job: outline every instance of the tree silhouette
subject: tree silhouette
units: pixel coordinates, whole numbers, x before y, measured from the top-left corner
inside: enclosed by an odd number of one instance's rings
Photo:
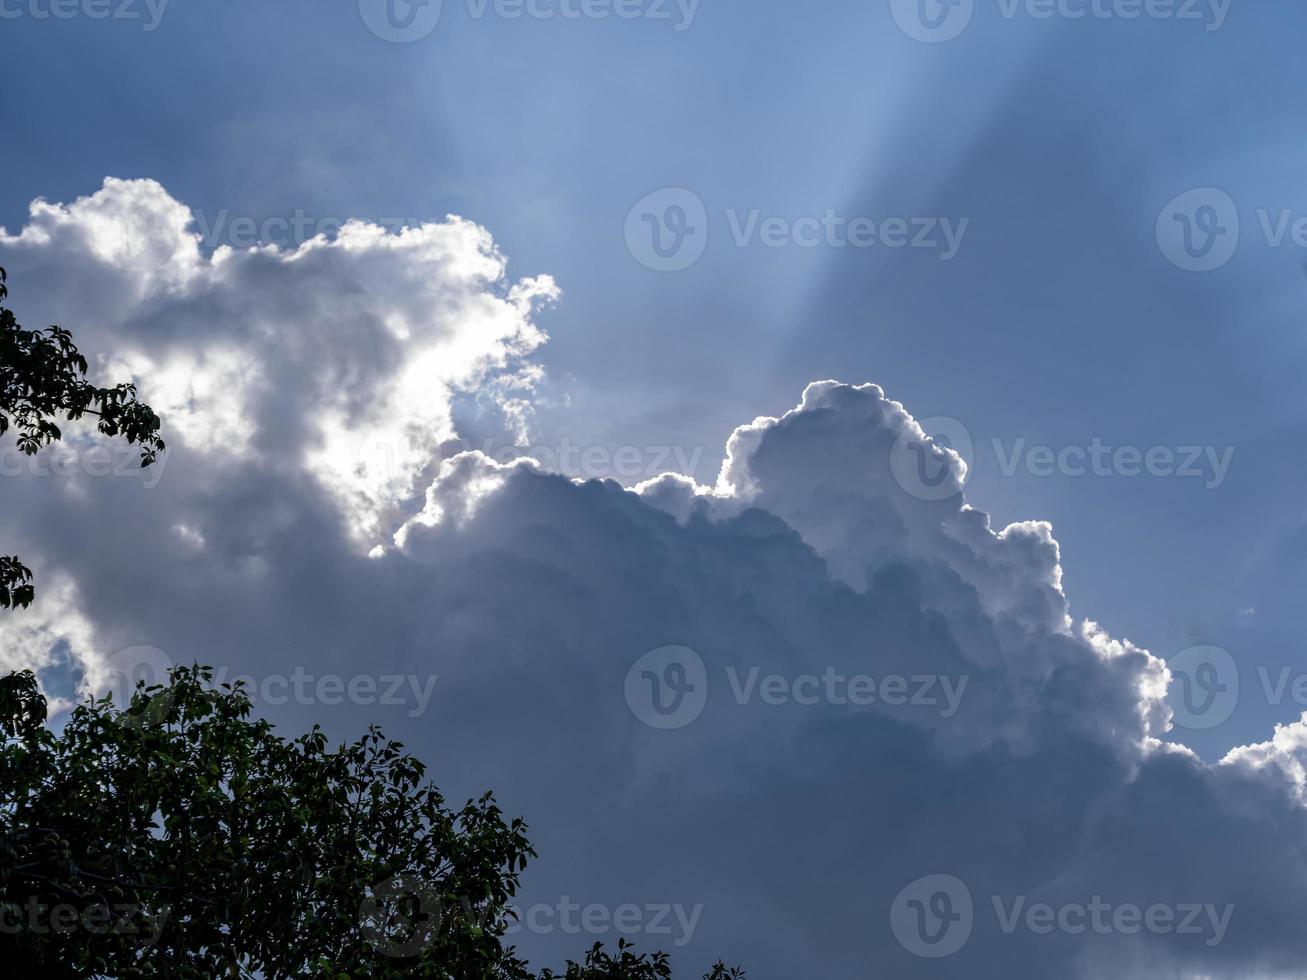
[[[250,718],[251,702],[240,685],[213,686],[208,667],[174,668],[166,685],[139,685],[125,709],[105,698],[78,706],[58,733],[46,725],[46,703],[30,671],[0,678],[0,955],[13,975],[49,978],[98,977],[392,978],[421,977],[538,980],[666,980],[672,975],[666,954],[637,954],[623,941],[613,956],[597,945],[578,963],[536,975],[503,939],[512,921],[509,906],[532,851],[522,819],[505,820],[490,794],[454,810],[425,778],[425,766],[375,728],[354,743],[331,749],[319,727],[289,742],[266,721]],[[707,980],[743,977],[718,963]]]
[[[138,400],[134,384],[120,384],[109,388],[97,387],[86,380],[88,365],[68,331],[54,325],[43,331],[22,329],[13,312],[2,304],[8,293],[5,270],[0,267],[0,437],[14,427],[19,451],[30,456],[62,437],[57,419],[77,420],[86,415],[96,416],[98,430],[105,435],[125,437],[129,443],[140,445],[142,467],[151,465],[165,446],[159,434],[160,420],[149,406]],[[15,556],[0,556],[0,608],[25,607],[35,598],[31,571]]]

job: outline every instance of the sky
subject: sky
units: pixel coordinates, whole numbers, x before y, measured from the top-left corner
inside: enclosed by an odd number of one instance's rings
[[[66,702],[134,665],[202,661],[255,678],[260,710],[289,727],[321,721],[342,737],[377,719],[423,750],[453,795],[492,788],[530,820],[542,858],[527,883],[555,923],[522,930],[520,945],[550,962],[620,933],[559,926],[562,900],[641,908],[641,945],[668,946],[691,973],[721,955],[762,976],[901,976],[1292,976],[1304,953],[1291,911],[1302,903],[1306,577],[1301,312],[1307,298],[1307,219],[1297,47],[1307,12],[1224,0],[833,0],[816,10],[764,0],[493,0],[186,3],[182,0],[0,0],[5,55],[0,255],[21,322],[68,326],[106,381],[130,376],[162,416],[170,453],[154,470],[133,471],[126,450],[71,431],[62,462],[23,460],[3,445],[4,546],[37,570],[41,605],[5,625],[4,665],[40,667],[47,690]],[[1032,929],[1012,904],[1089,905],[1093,900],[1211,907],[1208,932]],[[849,703],[848,677],[936,678],[915,704]],[[938,911],[963,907],[961,881],[973,906],[963,946]],[[339,697],[314,686],[326,675],[363,685]],[[911,928],[934,915],[945,939],[930,944]],[[666,903],[670,934],[648,921]]]

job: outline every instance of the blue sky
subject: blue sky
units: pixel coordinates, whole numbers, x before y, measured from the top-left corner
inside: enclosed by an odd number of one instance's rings
[[[1229,719],[1182,735],[1208,761],[1298,718],[1307,704],[1266,695],[1264,679],[1307,674],[1304,482],[1303,312],[1307,295],[1307,219],[1299,51],[1307,10],[1211,0],[1159,2],[962,0],[958,6],[834,0],[811,7],[768,0],[629,4],[633,17],[562,17],[563,0],[537,7],[557,15],[508,17],[503,5],[447,0],[428,35],[390,42],[368,26],[386,11],[371,1],[132,5],[136,18],[45,17],[48,0],[0,0],[6,51],[0,225],[17,235],[35,198],[64,203],[97,192],[106,176],[153,179],[196,214],[204,251],[265,236],[294,249],[305,239],[276,220],[300,218],[311,234],[349,219],[421,223],[459,214],[490,231],[513,280],[547,273],[562,292],[535,320],[550,336],[531,355],[545,373],[535,386],[530,444],[646,449],[640,464],[676,470],[676,449],[701,484],[712,484],[735,426],[792,409],[811,380],[874,381],[924,424],[938,418],[971,441],[966,498],[995,522],[1051,521],[1074,617],[1087,617],[1166,660],[1194,646],[1220,646],[1235,661],[1242,693]],[[647,212],[672,242],[671,206],[689,204],[700,258],[677,272],[649,268]],[[1102,474],[1042,470],[1037,446],[1073,463],[1094,446],[1158,453],[1153,475],[1116,456]],[[84,324],[13,279],[13,306],[33,320],[58,313],[79,336]],[[494,425],[460,407],[459,433],[476,444]],[[1197,238],[1183,251],[1185,219],[1216,249],[1205,272]],[[871,220],[874,244],[850,244],[852,222]],[[894,246],[896,218],[909,243]]]

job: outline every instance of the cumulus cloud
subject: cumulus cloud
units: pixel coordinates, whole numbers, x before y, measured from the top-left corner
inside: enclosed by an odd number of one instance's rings
[[[221,454],[233,461],[273,453],[317,476],[346,512],[356,539],[374,546],[400,503],[422,489],[419,480],[441,443],[456,437],[451,404],[460,390],[484,391],[521,428],[524,399],[540,372],[525,359],[546,337],[532,319],[538,305],[558,298],[558,290],[549,276],[506,282],[504,260],[487,231],[461,217],[391,233],[368,222],[349,221],[332,238],[322,233],[289,249],[275,245],[204,252],[190,211],[154,181],[107,179],[100,191],[67,205],[33,202],[28,225],[14,236],[0,231],[0,244],[16,274],[15,304],[79,326],[78,339],[90,350],[105,352],[101,372],[131,375],[157,410],[168,415],[170,431],[184,453]]]
[[[668,948],[688,972],[719,956],[747,965],[751,977],[1296,976],[1307,952],[1295,911],[1307,900],[1302,723],[1209,766],[1171,739],[1166,665],[1094,622],[1072,615],[1053,529],[1039,521],[997,528],[963,497],[964,463],[875,385],[811,384],[794,410],[737,428],[716,484],[668,474],[632,490],[439,448],[458,433],[451,401],[461,392],[485,393],[515,425],[531,396],[535,306],[558,295],[547,277],[512,283],[487,232],[461,219],[395,234],[361,224],[292,249],[200,250],[183,208],[152,182],[112,182],[71,206],[35,204],[29,226],[0,240],[20,311],[33,293],[86,344],[136,372],[179,448],[156,488],[74,472],[10,480],[10,530],[46,580],[71,583],[35,615],[17,658],[44,667],[60,642],[87,664],[141,645],[261,678],[273,672],[436,676],[423,712],[320,698],[258,705],[288,727],[318,720],[342,736],[378,720],[426,758],[451,795],[495,788],[511,811],[526,813],[542,858],[529,872],[522,906],[555,910],[528,920],[515,938],[526,952],[554,961],[597,939]],[[424,419],[384,477],[353,463],[346,446],[392,419]],[[151,215],[131,227],[170,228],[175,247],[119,243],[102,211],[130,203]],[[630,905],[643,910],[620,932],[611,912]],[[604,917],[561,913],[570,904],[609,910]]]

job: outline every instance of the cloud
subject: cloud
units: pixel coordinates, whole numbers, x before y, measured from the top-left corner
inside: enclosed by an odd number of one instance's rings
[[[512,283],[488,233],[461,218],[396,234],[360,224],[294,248],[200,251],[182,207],[153,182],[112,182],[70,206],[35,204],[28,227],[0,241],[20,314],[33,295],[92,351],[109,352],[158,394],[174,455],[156,486],[71,472],[9,479],[10,531],[53,590],[49,610],[31,612],[23,658],[43,667],[61,642],[86,666],[142,645],[240,673],[436,676],[423,710],[320,698],[258,706],[288,728],[319,720],[341,738],[376,720],[426,758],[451,796],[495,788],[509,810],[527,815],[542,859],[528,871],[523,905],[680,908],[693,930],[663,932],[650,912],[628,937],[647,947],[672,947],[678,967],[691,972],[719,955],[746,965],[751,977],[1294,976],[1307,953],[1297,914],[1307,899],[1302,748],[1307,721],[1209,766],[1171,739],[1166,665],[1071,610],[1053,529],[1039,521],[998,528],[963,498],[964,464],[876,386],[815,382],[792,411],[737,428],[716,484],[668,474],[636,488],[567,479],[526,461],[503,465],[477,452],[441,452],[458,434],[456,399],[484,399],[512,430],[531,400],[531,353],[544,339],[531,312],[558,292],[546,277]],[[172,232],[176,248],[129,247],[159,263],[124,267],[101,211],[130,202]],[[524,951],[551,962],[620,931],[586,927],[582,914],[525,925],[515,938]],[[377,429],[403,451],[382,475],[347,451]]]
[[[232,461],[276,455],[318,477],[346,511],[351,531],[361,543],[374,544],[399,503],[422,488],[417,482],[439,444],[455,437],[452,403],[460,392],[477,388],[521,427],[523,398],[540,374],[525,358],[546,339],[532,318],[536,307],[560,295],[549,276],[506,283],[505,262],[485,229],[457,217],[392,233],[368,222],[347,222],[333,238],[321,234],[286,249],[273,245],[241,249],[224,246],[203,255],[190,211],[154,181],[106,179],[100,191],[67,205],[33,202],[29,224],[17,235],[0,234],[0,244],[15,274],[15,303],[77,325],[81,345],[103,354],[102,372],[136,377],[143,394],[164,414],[183,453],[222,454]]]

